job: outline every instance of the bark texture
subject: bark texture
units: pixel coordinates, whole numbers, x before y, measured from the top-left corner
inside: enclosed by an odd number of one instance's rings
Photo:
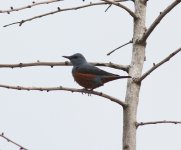
[[[135,82],[131,79],[129,79],[127,84],[127,88],[125,101],[127,105],[127,106],[123,111],[123,150],[136,150],[136,124],[137,108],[139,100],[139,96],[140,88],[141,84]],[[143,1],[141,0],[135,0],[135,13],[138,17],[138,18],[134,20],[134,26],[133,39],[133,43],[132,58],[129,73],[133,78],[137,78],[141,77],[143,65],[144,64],[145,50],[146,45],[147,44],[138,42],[142,37],[145,32],[145,23],[146,11],[146,7]]]

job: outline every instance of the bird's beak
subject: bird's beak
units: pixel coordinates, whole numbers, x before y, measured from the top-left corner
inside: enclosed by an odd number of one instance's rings
[[[70,59],[70,56],[61,56],[68,59]]]

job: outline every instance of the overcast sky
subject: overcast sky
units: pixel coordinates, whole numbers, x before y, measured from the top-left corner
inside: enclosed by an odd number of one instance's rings
[[[104,98],[92,95],[88,96],[84,94],[61,91],[52,92],[24,91],[11,90],[0,88],[0,102],[1,106],[0,113],[0,132],[4,132],[4,134],[30,150],[102,150],[120,150],[122,145],[122,108],[118,105]],[[70,1],[56,3],[49,5],[39,6],[19,12],[15,12],[11,14],[1,14],[0,29],[1,36],[0,60],[0,64],[8,63],[33,62],[38,60],[43,61],[61,62],[65,61],[62,55],[71,55],[78,52],[82,53],[90,62],[111,62],[126,65],[130,63],[132,47],[130,45],[123,48],[109,56],[105,55],[111,50],[127,42],[132,38],[133,30],[133,20],[125,11],[117,7],[112,7],[105,13],[106,6],[100,6],[83,9],[75,11],[64,12],[53,15],[25,23],[22,27],[15,25],[5,28],[2,27],[3,25],[24,19],[50,11],[56,10],[58,5],[62,8],[81,5],[90,1],[85,2],[69,0]],[[138,110],[138,121],[174,120],[181,121],[181,71],[180,67],[181,61],[181,54],[178,54],[168,62],[155,71],[143,81],[140,94],[140,100]],[[0,84],[18,85],[27,86],[63,86],[67,87],[80,88],[74,81],[71,75],[71,71],[72,67],[27,67],[29,68],[5,69],[0,68]],[[149,69],[153,63],[157,63],[164,58],[181,45],[181,20],[180,16],[181,12],[181,5],[178,5],[172,12],[167,15],[148,39],[146,51],[146,59],[143,72]],[[140,127],[137,132],[137,150],[157,150],[161,149],[168,150],[172,149],[177,150],[181,149],[180,138],[181,140],[181,125],[169,125],[164,124]],[[126,88],[126,80],[118,80],[106,84],[97,90],[124,100]],[[148,2],[146,26],[149,26],[152,22],[165,7],[174,0],[170,0],[164,1],[152,0]],[[11,6],[16,7],[20,7],[31,3],[31,1],[25,0],[15,0],[13,1],[8,0],[4,1],[0,1],[0,10],[7,9]],[[15,150],[19,148],[0,138],[0,150]],[[125,72],[103,67],[100,68],[122,75],[126,75]],[[124,4],[134,10],[132,1]]]

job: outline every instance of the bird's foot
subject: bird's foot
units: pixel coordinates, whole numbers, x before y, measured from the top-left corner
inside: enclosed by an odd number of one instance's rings
[[[82,94],[84,94],[84,93],[89,95],[87,96],[91,96],[91,92],[94,90],[92,89],[83,88],[82,90]]]

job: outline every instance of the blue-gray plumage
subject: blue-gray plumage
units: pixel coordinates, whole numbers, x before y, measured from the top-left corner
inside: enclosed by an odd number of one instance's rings
[[[85,58],[82,54],[78,53],[75,54],[70,56],[62,56],[65,58],[69,59],[73,65],[72,74],[76,82],[80,85],[86,89],[90,89],[92,90],[103,85],[104,85],[104,83],[114,80],[124,78],[131,78],[131,76],[121,76],[107,72],[98,68],[87,62]]]

